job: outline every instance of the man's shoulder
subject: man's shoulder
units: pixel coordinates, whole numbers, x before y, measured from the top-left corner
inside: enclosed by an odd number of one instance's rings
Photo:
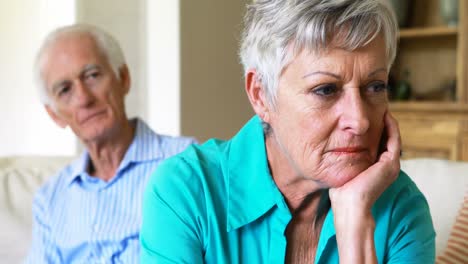
[[[67,191],[67,188],[70,183],[75,175],[76,171],[76,167],[80,161],[80,157],[75,159],[56,172],[55,174],[45,181],[35,194],[35,201],[50,202],[62,193]]]
[[[155,131],[144,121],[136,117],[137,124],[136,135],[134,140],[135,142],[136,151],[139,152],[144,153],[143,155],[148,159],[157,159],[155,160],[165,159],[181,152],[185,150],[189,146],[197,142],[194,137],[176,136],[171,136],[163,134],[160,134]]]
[[[166,157],[169,157],[179,153],[183,151],[188,147],[193,144],[197,144],[198,143],[196,139],[192,137],[178,136],[173,136],[157,134],[157,136],[159,139],[161,149],[164,151]]]

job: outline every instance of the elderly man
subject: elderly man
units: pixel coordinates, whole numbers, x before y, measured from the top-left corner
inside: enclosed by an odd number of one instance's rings
[[[122,51],[114,38],[96,27],[85,25],[73,25],[57,29],[47,37],[38,54],[35,66],[41,92],[41,96],[48,114],[62,128],[69,126],[87,149],[80,157],[62,170],[37,192],[33,205],[33,243],[26,262],[33,263],[93,263],[97,261],[103,263],[136,263],[139,259],[139,237],[141,218],[141,203],[143,191],[149,176],[163,159],[180,152],[193,143],[195,139],[157,135],[140,119],[129,120],[125,112],[124,98],[130,90],[130,75]]]

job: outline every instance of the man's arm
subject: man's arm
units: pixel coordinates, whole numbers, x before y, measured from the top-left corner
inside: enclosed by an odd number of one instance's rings
[[[51,232],[49,224],[47,215],[47,211],[45,206],[44,198],[39,191],[33,202],[32,208],[33,218],[33,226],[32,241],[30,249],[24,263],[60,263],[60,257],[57,251],[56,247],[52,242],[52,240],[50,236]]]

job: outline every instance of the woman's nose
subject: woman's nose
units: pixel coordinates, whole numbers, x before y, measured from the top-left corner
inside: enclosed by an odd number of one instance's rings
[[[342,128],[356,135],[362,135],[366,133],[370,126],[369,115],[371,110],[368,108],[359,91],[359,89],[355,89],[358,91],[350,94],[345,98],[342,108],[341,115],[340,124]]]

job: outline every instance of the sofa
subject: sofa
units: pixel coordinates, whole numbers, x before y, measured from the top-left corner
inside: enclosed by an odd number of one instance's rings
[[[18,157],[0,158],[0,242],[0,263],[21,263],[28,250],[31,238],[32,214],[31,210],[33,197],[36,190],[41,186],[43,182],[66,164],[72,160],[72,157],[51,157],[30,156],[26,157]]]
[[[31,236],[31,204],[35,192],[43,182],[70,161],[73,157],[13,157],[9,158],[0,158],[0,221],[1,225],[0,238],[0,263],[20,263],[29,248]],[[419,187],[428,200],[437,234],[436,243],[436,249],[438,254],[445,249],[449,234],[464,196],[468,189],[468,162],[460,162],[432,159],[415,159],[402,161],[402,169],[407,172]]]

